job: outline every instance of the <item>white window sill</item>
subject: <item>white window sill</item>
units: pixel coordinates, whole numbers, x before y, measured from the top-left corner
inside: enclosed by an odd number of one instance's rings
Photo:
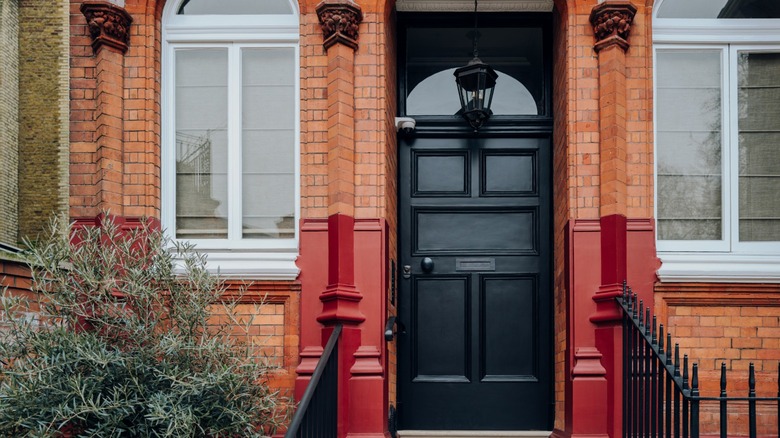
[[[780,255],[757,255],[713,253],[677,253],[659,252],[658,255],[663,263],[657,273],[660,282],[708,282],[731,283],[780,283]]]
[[[295,262],[298,256],[298,252],[255,252],[232,250],[207,250],[199,249],[199,252],[206,255],[206,267],[209,272],[216,274],[225,279],[260,280],[287,281],[295,280],[300,271]]]

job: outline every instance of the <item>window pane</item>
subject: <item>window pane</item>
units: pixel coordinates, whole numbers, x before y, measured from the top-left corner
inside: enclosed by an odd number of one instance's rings
[[[722,149],[721,51],[717,50],[658,50],[656,58],[657,64],[657,155],[658,235],[660,240],[720,240],[722,236]]]
[[[218,1],[210,0],[185,0],[180,7],[177,13],[183,15],[234,15],[257,14],[292,14],[292,10],[290,4],[287,0],[222,0]]]
[[[227,49],[180,49],[175,52],[175,122],[176,144],[176,238],[227,238],[227,146]]]
[[[780,190],[780,53],[754,53],[740,52],[738,58],[739,166],[739,229],[741,241],[780,241],[780,201],[778,197]]]
[[[472,59],[473,41],[473,27],[442,28],[418,28],[407,29],[406,115],[455,115],[461,110],[454,74],[455,69],[465,65]],[[545,114],[543,35],[541,27],[515,28],[492,27],[479,29],[479,56],[482,61],[492,66],[499,75],[491,109],[494,115],[536,115]]]
[[[662,18],[720,18],[724,19],[743,18],[780,18],[780,3],[776,0],[665,0],[658,10],[657,17]]]
[[[242,50],[242,175],[243,209],[242,226],[244,238],[294,238],[295,176],[294,160],[295,122],[295,51],[291,48],[254,48]]]

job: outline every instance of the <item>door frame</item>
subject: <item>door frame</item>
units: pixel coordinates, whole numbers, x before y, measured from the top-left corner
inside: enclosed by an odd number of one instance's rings
[[[484,138],[541,136],[550,137],[549,179],[541,183],[550,184],[548,236],[554,241],[554,220],[555,202],[553,128],[553,40],[552,36],[553,22],[553,13],[479,13],[479,26],[487,28],[493,26],[522,26],[526,24],[542,25],[543,33],[543,55],[545,112],[540,116],[494,116],[476,133],[463,118],[457,115],[447,116],[413,116],[417,125],[411,134],[398,133],[396,157],[399,166],[396,170],[396,181],[400,184],[400,157],[404,135],[411,135],[418,138],[457,138],[480,137]],[[406,89],[406,28],[417,26],[429,27],[461,25],[473,26],[473,13],[417,12],[398,12],[397,17],[397,96],[397,105],[399,116],[407,117],[405,109]],[[555,244],[551,240],[549,257],[544,262],[548,265],[550,292],[549,320],[550,346],[549,350],[550,378],[548,390],[550,395],[549,430],[552,430],[555,415],[555,297],[554,290]],[[395,260],[401,260],[406,243],[402,240],[400,209],[396,208],[397,238]],[[400,294],[402,276],[401,263],[396,263],[394,276],[399,291],[393,295],[397,298]],[[396,403],[402,403],[403,397],[400,387],[400,379],[396,378]],[[391,421],[397,421],[396,410],[391,407]],[[397,203],[400,204],[400,185],[396,184]],[[396,360],[400,360],[400,349],[396,347]],[[391,430],[395,430],[395,424],[391,424]]]

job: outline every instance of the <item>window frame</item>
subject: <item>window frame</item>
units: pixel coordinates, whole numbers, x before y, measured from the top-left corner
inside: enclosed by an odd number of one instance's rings
[[[295,264],[297,258],[300,233],[300,55],[298,10],[296,2],[290,2],[293,13],[285,15],[178,15],[181,0],[167,3],[163,12],[161,64],[161,223],[173,243],[188,242],[195,245],[195,250],[207,254],[207,268],[227,277],[238,277],[250,279],[291,280],[297,278],[299,270]],[[228,239],[176,239],[175,79],[175,51],[183,48],[226,48],[228,56]],[[293,82],[294,140],[293,144],[294,192],[294,238],[242,238],[241,222],[242,218],[242,157],[240,145],[241,127],[241,50],[245,48],[293,48],[295,78]]]
[[[656,67],[658,50],[697,50],[708,49],[719,50],[721,54],[722,105],[721,109],[722,131],[721,157],[722,173],[722,239],[717,241],[707,240],[660,240],[656,232],[657,253],[663,264],[657,273],[660,280],[666,282],[706,281],[711,282],[780,282],[780,241],[764,242],[739,242],[739,166],[738,57],[740,52],[758,53],[763,52],[780,53],[780,19],[697,19],[657,18],[657,12],[664,0],[659,0],[654,6],[653,37],[653,61]],[[658,105],[654,105],[654,138],[657,142]],[[654,215],[658,219],[658,186],[657,183],[654,198]],[[657,74],[653,74],[654,96],[658,96]],[[658,159],[654,161],[654,181],[658,182]],[[653,151],[659,151],[656,143]]]

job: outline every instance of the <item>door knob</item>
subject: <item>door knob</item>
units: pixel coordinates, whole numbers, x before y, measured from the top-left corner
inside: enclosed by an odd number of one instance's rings
[[[430,257],[426,257],[421,260],[421,268],[424,273],[428,273],[432,272],[434,267],[434,263],[432,259]]]

